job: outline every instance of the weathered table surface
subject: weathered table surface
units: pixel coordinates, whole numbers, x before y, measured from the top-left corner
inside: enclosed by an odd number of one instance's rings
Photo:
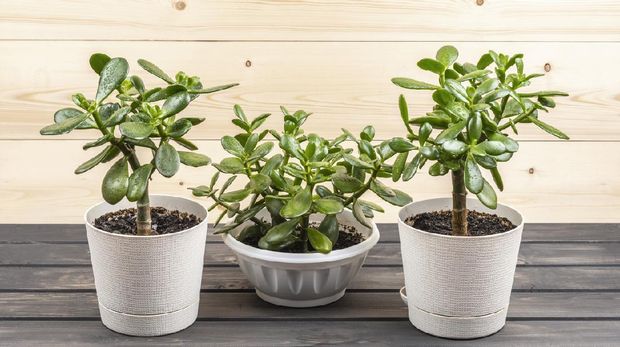
[[[401,301],[398,292],[404,281],[396,225],[384,224],[380,226],[381,242],[371,251],[364,266],[342,299],[335,303],[321,308],[303,309],[282,308],[260,301],[236,264],[235,258],[217,236],[209,235],[206,251],[199,319],[193,326],[179,333],[155,338],[137,338],[121,335],[106,329],[100,321],[84,228],[80,225],[0,225],[0,345],[64,345],[68,344],[179,345],[231,344],[238,345],[303,345],[322,344],[459,345],[620,345],[620,224],[528,224],[525,228],[506,327],[495,335],[480,340],[454,341],[431,337],[415,329],[408,320],[406,307]]]

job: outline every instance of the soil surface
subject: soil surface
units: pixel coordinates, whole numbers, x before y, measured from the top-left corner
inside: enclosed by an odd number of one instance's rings
[[[339,225],[339,236],[337,241],[335,245],[333,245],[332,250],[336,250],[343,249],[356,245],[362,242],[366,239],[363,234],[357,231],[354,227],[346,225]],[[303,244],[301,242],[296,245],[287,249],[282,250],[279,252],[296,253],[304,253],[302,248]],[[260,237],[250,237],[242,242],[242,243],[258,248],[258,244]],[[311,227],[318,227],[318,224],[311,223]],[[314,254],[314,251],[309,252]]]
[[[158,235],[174,233],[188,229],[200,223],[201,219],[192,214],[175,210],[171,210],[161,207],[151,207],[151,215],[153,235]],[[96,218],[94,223],[95,227],[111,233],[130,235],[136,235],[136,216],[137,210],[133,208],[111,212]]]
[[[514,229],[516,226],[506,218],[491,214],[469,210],[467,219],[468,223],[468,229],[470,236],[482,236],[503,233]],[[435,211],[420,214],[406,218],[405,223],[415,228],[432,233],[444,235],[452,235],[451,221],[452,211]]]

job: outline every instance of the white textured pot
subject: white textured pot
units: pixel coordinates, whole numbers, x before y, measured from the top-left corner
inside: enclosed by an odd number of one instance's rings
[[[150,198],[152,207],[163,207],[196,215],[202,222],[192,228],[172,234],[149,236],[135,236],[110,233],[94,227],[94,220],[104,214],[126,208],[135,207],[135,203],[124,200],[116,205],[101,203],[90,208],[85,215],[88,242],[90,251],[101,318],[104,325],[114,331],[128,335],[141,336],[157,336],[177,332],[191,325],[197,317],[203,268],[204,253],[207,231],[207,211],[199,204],[185,198],[153,195]]]
[[[411,203],[399,211],[399,231],[405,278],[409,318],[413,325],[424,332],[437,336],[458,339],[466,339],[487,336],[498,331],[504,326],[511,292],[523,227],[523,218],[517,211],[504,205],[498,205],[497,210],[491,210],[483,206],[478,200],[468,199],[467,203],[470,210],[491,213],[507,218],[517,227],[507,232],[493,235],[472,237],[439,235],[416,229],[404,223],[405,219],[420,213],[452,209],[452,200],[448,198],[440,198]]]
[[[339,223],[355,227],[357,231],[365,236],[366,240],[356,245],[344,249],[332,251],[328,254],[314,253],[288,253],[265,250],[253,247],[240,242],[235,238],[250,222],[245,223],[224,236],[224,241],[233,251],[236,255],[241,269],[251,283],[255,286],[257,295],[264,300],[275,305],[294,307],[311,307],[325,305],[338,300],[343,296],[348,285],[358,272],[362,265],[369,251],[379,241],[379,231],[373,222],[372,229],[365,227],[355,220],[351,212],[345,211],[337,216]],[[270,214],[262,210],[256,217],[270,221]],[[310,221],[321,221],[314,218],[319,216],[312,216]]]

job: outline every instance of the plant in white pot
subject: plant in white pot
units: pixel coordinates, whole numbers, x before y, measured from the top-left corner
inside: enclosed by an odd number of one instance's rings
[[[450,174],[453,188],[452,199],[444,198],[416,202],[404,207],[399,214],[399,228],[410,319],[417,328],[433,335],[452,338],[475,338],[491,334],[504,327],[523,227],[523,219],[520,213],[506,205],[498,205],[495,190],[481,172],[488,169],[496,187],[503,191],[503,183],[498,168],[499,163],[508,161],[518,149],[518,144],[505,133],[510,130],[517,134],[517,123],[531,123],[560,139],[569,139],[564,133],[539,119],[539,114],[556,106],[552,97],[568,95],[557,91],[522,91],[538,74],[524,75],[522,53],[510,56],[491,51],[481,56],[477,64],[457,63],[458,52],[453,46],[444,46],[437,52],[436,59],[426,58],[418,62],[419,68],[438,74],[438,85],[405,78],[393,78],[393,83],[404,88],[419,90],[431,90],[435,106],[425,116],[410,118],[405,98],[401,95],[399,100],[400,112],[408,132],[407,138],[419,146],[419,151],[407,165],[414,172],[428,161],[435,162],[428,168],[431,176],[440,176]],[[477,199],[467,199],[468,192],[476,195]]]
[[[210,185],[191,188],[196,196],[209,196],[214,202],[210,209],[221,208],[222,212],[215,225],[226,215],[232,218],[230,222],[216,229],[216,233],[224,233],[224,240],[237,256],[239,264],[261,298],[273,304],[294,307],[308,307],[328,304],[342,297],[347,286],[359,270],[368,252],[379,241],[379,230],[370,219],[375,211],[383,211],[381,206],[361,198],[370,190],[391,204],[403,206],[411,201],[409,196],[400,191],[386,187],[378,178],[392,176],[392,167],[385,162],[395,154],[387,140],[373,147],[374,127],[368,126],[362,132],[359,139],[347,131],[332,141],[315,134],[303,134],[302,125],[310,115],[302,110],[290,114],[284,107],[284,131],[257,131],[269,115],[262,115],[250,121],[239,106],[234,107],[236,118],[232,122],[243,131],[235,136],[224,136],[221,141],[223,147],[231,156],[214,165],[219,171],[213,178]],[[238,176],[244,177],[245,185],[236,191],[228,189]],[[270,155],[275,142],[264,138],[270,133],[275,138],[282,152]],[[220,188],[216,187],[220,172],[231,175]],[[357,146],[357,155],[351,148],[346,148],[345,143]]]
[[[204,118],[176,118],[198,95],[231,88],[234,84],[205,89],[197,77],[191,77],[180,71],[174,80],[152,63],[142,60],[137,61],[145,70],[166,82],[167,86],[147,89],[139,76],[128,77],[129,66],[125,58],[112,58],[100,53],[91,56],[90,65],[99,76],[98,88],[94,99],[88,99],[81,94],[72,95],[77,108],[63,108],[54,114],[55,123],[40,130],[41,135],[60,135],[76,129],[96,129],[102,136],[84,145],[84,150],[99,147],[103,148],[98,154],[78,167],[74,173],[81,174],[102,163],[114,161],[103,179],[101,190],[105,201],[90,208],[84,216],[102,322],[110,329],[129,335],[152,336],[173,333],[193,324],[197,316],[207,229],[207,211],[199,204],[187,199],[169,196],[150,196],[148,190],[150,178],[156,171],[165,177],[172,177],[179,169],[180,164],[196,167],[210,164],[210,158],[192,151],[197,149],[195,145],[183,137],[193,126],[202,122]],[[149,159],[142,161],[137,150],[141,147]],[[191,150],[177,151],[172,142]],[[110,100],[109,96],[114,93],[117,98]]]

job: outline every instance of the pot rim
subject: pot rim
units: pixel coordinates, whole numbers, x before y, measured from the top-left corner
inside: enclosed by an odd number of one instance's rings
[[[244,256],[261,260],[266,261],[282,263],[303,264],[320,263],[333,262],[354,257],[368,252],[379,240],[380,234],[375,222],[371,221],[372,226],[370,235],[367,239],[356,245],[343,249],[331,251],[330,253],[324,254],[316,252],[310,253],[291,253],[266,250],[244,244],[228,233],[223,235],[224,243],[230,247],[235,252]],[[342,213],[353,215],[350,211],[343,211]]]
[[[501,206],[510,210],[519,216],[520,220],[520,223],[510,230],[505,232],[491,235],[475,236],[447,235],[433,233],[415,228],[405,223],[401,215],[403,211],[411,206],[425,203],[430,201],[451,200],[451,198],[441,197],[443,198],[436,198],[428,199],[412,202],[404,206],[399,210],[398,217],[398,224],[404,227],[431,237],[452,239],[473,240],[497,238],[503,237],[511,234],[519,230],[522,230],[524,225],[524,219],[522,214],[514,208],[508,205],[498,203],[498,207]],[[467,198],[468,203],[471,202],[478,202],[478,199]]]
[[[205,218],[198,224],[190,228],[178,232],[160,235],[154,235],[146,236],[136,235],[118,234],[110,232],[97,228],[88,219],[88,215],[91,210],[104,204],[109,204],[104,201],[99,202],[89,207],[84,214],[83,218],[86,224],[93,230],[111,237],[140,239],[140,240],[161,238],[172,237],[187,233],[204,227],[208,222],[208,212],[203,205],[193,200],[181,196],[162,194],[150,194],[149,197],[181,199],[193,203],[204,212]]]

